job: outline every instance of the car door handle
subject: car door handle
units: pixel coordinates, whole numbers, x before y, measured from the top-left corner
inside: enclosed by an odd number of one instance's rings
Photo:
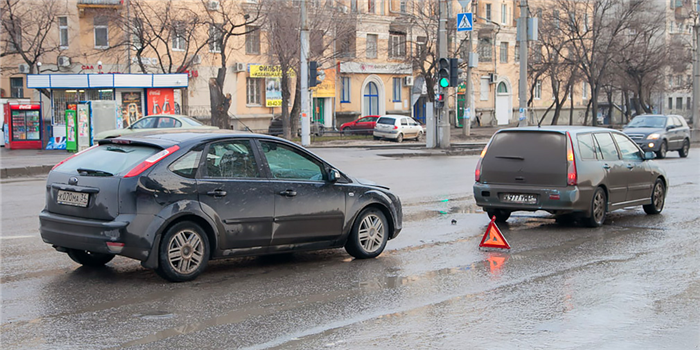
[[[207,192],[207,196],[208,195],[216,197],[223,197],[227,195],[227,192],[223,190],[219,189],[215,189],[217,190],[214,190]]]
[[[606,169],[606,170],[611,168],[610,165],[608,165],[607,163],[603,165],[603,168]]]
[[[297,195],[297,192],[293,190],[289,189],[291,190],[287,190],[279,192],[280,195],[288,197],[292,197]]]

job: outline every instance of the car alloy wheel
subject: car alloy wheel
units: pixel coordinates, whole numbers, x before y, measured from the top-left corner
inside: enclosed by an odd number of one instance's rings
[[[690,144],[688,140],[689,139],[685,139],[682,147],[680,151],[679,149],[679,156],[683,158],[687,157],[689,153]]]
[[[643,207],[644,211],[648,214],[652,215],[661,213],[663,209],[665,202],[665,194],[666,196],[665,186],[662,179],[657,179],[654,185],[651,197],[651,204],[645,205]]]
[[[202,272],[208,263],[209,255],[209,246],[208,239],[203,230],[199,225],[191,222],[180,222],[169,229],[163,237],[160,248],[159,265],[156,271],[160,276],[170,281],[179,282],[193,280]]]
[[[384,240],[385,232],[385,226],[382,220],[376,214],[372,214],[365,217],[360,224],[358,236],[360,243],[366,252],[371,253],[375,252],[380,247]]]
[[[404,138],[402,133],[399,133],[396,139],[397,143],[401,143],[403,141],[403,137]]]
[[[602,226],[605,220],[606,216],[606,194],[602,188],[597,188],[593,196],[591,207],[591,212],[590,216],[587,221],[588,226],[593,227],[598,227]]]
[[[345,247],[348,253],[354,257],[362,259],[367,258],[373,258],[381,254],[388,240],[388,226],[386,217],[381,211],[375,208],[369,208],[362,211],[356,220]]]
[[[658,152],[656,152],[658,158],[661,159],[665,158],[666,157],[667,149],[667,143],[664,139],[661,144]]]

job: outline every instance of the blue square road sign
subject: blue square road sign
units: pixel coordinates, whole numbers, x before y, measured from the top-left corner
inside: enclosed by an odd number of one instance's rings
[[[472,31],[473,27],[473,14],[471,13],[460,13],[458,14],[457,15],[457,30],[458,32],[463,31]]]

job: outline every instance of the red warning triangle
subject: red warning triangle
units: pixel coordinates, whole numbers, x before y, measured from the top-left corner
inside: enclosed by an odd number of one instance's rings
[[[510,249],[511,248],[502,234],[495,223],[495,215],[489,224],[480,244],[479,247]]]

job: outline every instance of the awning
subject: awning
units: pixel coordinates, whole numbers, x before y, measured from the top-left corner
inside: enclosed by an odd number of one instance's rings
[[[38,88],[59,89],[85,89],[108,88],[184,88],[188,87],[188,73],[166,74],[117,74],[111,73],[109,74],[27,74],[27,88],[34,89]]]

